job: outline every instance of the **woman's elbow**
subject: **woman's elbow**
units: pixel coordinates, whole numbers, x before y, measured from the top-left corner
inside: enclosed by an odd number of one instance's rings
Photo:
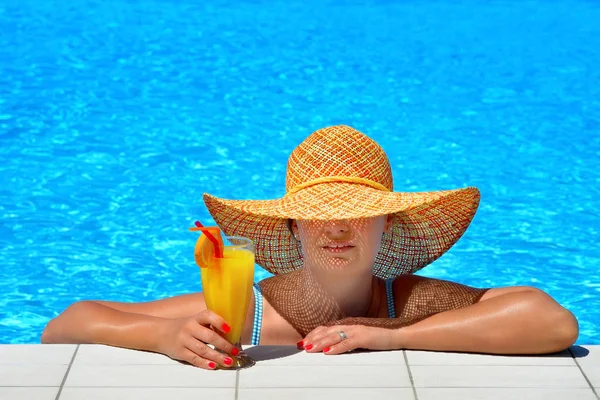
[[[527,341],[531,347],[529,348],[531,353],[540,354],[553,353],[562,351],[573,345],[576,341],[579,335],[579,325],[577,319],[570,311],[563,307],[548,294],[540,289],[532,288],[527,288],[527,290],[523,290],[518,293],[521,303],[530,323],[522,326],[525,330],[520,332],[527,337]]]
[[[568,310],[563,308],[556,320],[556,327],[555,331],[557,351],[565,350],[574,344],[578,338],[579,334],[579,326],[576,316]]]
[[[72,316],[85,311],[85,309],[87,301],[81,301],[72,304],[68,307],[59,315],[48,322],[43,331],[40,339],[42,344],[70,343],[66,333],[68,329],[64,329],[69,323]]]
[[[574,314],[559,304],[547,294],[539,290],[535,296],[536,300],[533,304],[537,304],[534,309],[535,315],[546,315],[546,331],[549,335],[552,351],[558,352],[567,349],[575,343],[579,335],[579,325],[577,319]]]
[[[62,314],[50,320],[45,327],[43,331],[40,339],[42,344],[51,344],[62,343],[59,332],[60,332],[62,320],[61,316],[70,308],[67,308]]]
[[[54,338],[54,331],[53,326],[56,319],[56,318],[52,319],[51,319],[45,327],[43,331],[40,339],[42,344],[49,344],[56,343],[56,342]]]

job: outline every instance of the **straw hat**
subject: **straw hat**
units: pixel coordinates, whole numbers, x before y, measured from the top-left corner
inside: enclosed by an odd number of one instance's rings
[[[204,194],[204,200],[211,215],[226,235],[243,236],[254,240],[257,264],[274,274],[283,274],[297,269],[303,266],[301,244],[293,236],[288,227],[288,219],[309,220],[336,220],[361,218],[393,214],[393,222],[389,232],[384,234],[373,268],[374,275],[384,279],[412,273],[433,262],[454,245],[467,229],[478,207],[480,196],[478,189],[472,187],[430,192],[394,192],[390,163],[384,151],[377,143],[354,128],[347,126],[333,126],[316,131],[306,138],[292,153],[288,162],[285,197],[273,200],[227,200]]]

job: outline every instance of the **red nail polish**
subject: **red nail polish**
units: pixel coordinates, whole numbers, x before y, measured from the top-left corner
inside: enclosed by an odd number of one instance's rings
[[[324,349],[323,352],[328,352],[332,349],[329,347],[328,347]]]
[[[297,348],[302,349],[304,345],[304,341],[302,340],[297,343]]]
[[[227,357],[224,359],[224,363],[227,365],[231,365],[233,362],[233,360],[231,358]]]
[[[211,362],[208,363],[209,368],[214,369],[216,368],[216,364],[215,363],[211,361]]]
[[[231,352],[231,353],[233,356],[237,356],[239,355],[239,351],[238,349],[234,347]]]
[[[305,350],[311,350],[313,347],[313,345],[311,344],[309,344],[305,346]]]
[[[222,325],[222,329],[224,331],[222,332],[229,333],[231,329],[229,325],[225,323]]]

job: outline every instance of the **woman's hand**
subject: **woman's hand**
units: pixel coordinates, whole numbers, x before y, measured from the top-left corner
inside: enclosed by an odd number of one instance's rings
[[[298,345],[303,348],[309,353],[322,352],[329,355],[340,354],[356,349],[388,350],[399,348],[396,344],[396,337],[397,330],[384,328],[360,325],[336,325],[332,326],[321,326],[315,329],[306,336]],[[341,338],[345,335],[345,339]]]
[[[222,317],[209,310],[204,310],[194,316],[167,320],[161,333],[161,342],[158,350],[171,358],[187,362],[192,365],[206,369],[215,369],[218,363],[227,368],[233,364],[233,359],[207,346],[210,344],[223,351],[234,356],[239,355],[239,350],[210,327],[212,327],[224,333],[230,332],[230,327]]]

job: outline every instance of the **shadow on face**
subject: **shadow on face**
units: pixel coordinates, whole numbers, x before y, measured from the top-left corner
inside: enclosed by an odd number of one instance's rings
[[[382,236],[391,224],[391,217],[385,216],[347,220],[325,221],[290,221],[290,228],[296,239],[301,242],[305,267],[321,271],[344,271],[345,273],[364,272],[371,269],[380,246]]]

